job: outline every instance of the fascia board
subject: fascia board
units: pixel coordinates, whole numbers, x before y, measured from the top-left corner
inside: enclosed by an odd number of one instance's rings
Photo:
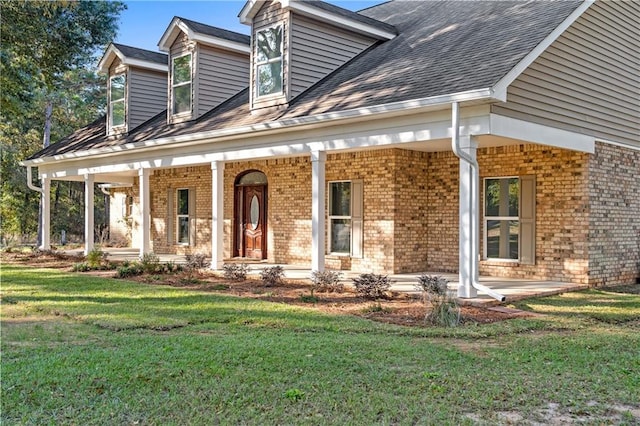
[[[99,148],[83,151],[24,161],[22,165],[35,165],[58,161],[70,160],[95,156],[103,156],[133,150],[155,149],[161,147],[168,147],[174,144],[192,144],[205,143],[213,139],[259,133],[266,134],[294,130],[302,126],[315,127],[321,127],[340,120],[360,120],[405,114],[407,112],[417,112],[422,109],[431,111],[435,108],[448,106],[453,102],[466,102],[484,100],[495,100],[492,89],[479,89],[471,91],[398,102],[337,112],[333,112],[297,118],[287,119],[272,122],[226,129],[220,129],[192,134],[168,137],[116,146]]]
[[[209,46],[217,47],[222,49],[245,54],[250,54],[251,50],[249,46],[244,44],[200,33],[193,33],[192,40]]]
[[[108,73],[109,68],[115,57],[119,57],[122,61],[123,56],[113,44],[110,44],[98,64],[98,71],[104,73]]]
[[[182,30],[178,27],[179,21],[180,21],[178,17],[174,17],[162,36],[158,43],[159,49],[164,52],[170,52],[171,45],[177,36],[178,32]]]
[[[506,98],[507,89],[534,61],[578,19],[596,0],[584,0],[584,2],[579,6],[557,27],[541,42],[514,67],[494,85],[493,90],[498,94],[503,94],[505,102]]]
[[[254,17],[262,5],[263,1],[259,0],[250,0],[247,1],[238,15],[240,23],[247,25],[251,25]]]
[[[141,68],[153,70],[163,72],[168,72],[168,64],[161,64],[154,62],[141,60],[137,59],[125,58],[122,63],[129,66],[133,66]]]
[[[349,29],[356,32],[379,39],[389,40],[395,38],[397,34],[383,30],[379,28],[341,16],[333,14],[329,12],[315,8],[301,2],[286,0],[279,0],[283,9],[288,9],[304,15],[313,17],[323,22],[327,22],[340,27]]]
[[[591,136],[556,128],[521,120],[495,114],[490,114],[490,131],[492,135],[533,143],[593,154],[595,151],[595,138]]]

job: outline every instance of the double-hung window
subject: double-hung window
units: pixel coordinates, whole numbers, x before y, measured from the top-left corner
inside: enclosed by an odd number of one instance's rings
[[[189,209],[190,205],[189,194],[189,189],[177,189],[177,243],[182,244],[190,244],[190,220]]]
[[[173,98],[172,107],[172,112],[175,116],[177,114],[190,113],[192,109],[192,56],[190,53],[172,59],[172,94]]]
[[[255,69],[256,93],[258,97],[262,96],[278,94],[282,93],[283,89],[283,25],[278,25],[273,27],[257,31],[256,36]]]
[[[523,176],[521,177],[510,177],[488,178],[484,179],[484,258],[489,259],[515,261],[531,265],[535,260],[535,180],[533,176]]]
[[[352,181],[337,181],[329,182],[328,231],[329,242],[328,247],[330,253],[349,255],[352,257],[362,257],[363,220],[362,216],[363,204],[363,184],[361,180],[354,180]]]
[[[111,129],[124,126],[125,124],[125,101],[126,79],[125,74],[111,76],[109,83],[110,83],[109,92],[109,125]]]

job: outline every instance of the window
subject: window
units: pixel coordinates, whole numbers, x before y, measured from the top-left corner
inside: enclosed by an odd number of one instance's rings
[[[189,189],[177,189],[177,243],[182,244],[189,244],[190,240],[189,213]]]
[[[513,177],[487,178],[484,182],[484,196],[485,200],[484,209],[484,258],[491,259],[518,261],[523,264],[535,264],[535,176],[530,176]]]
[[[256,66],[255,72],[257,97],[281,93],[283,89],[283,26],[279,25],[274,27],[258,31],[257,36],[255,60]]]
[[[190,113],[192,109],[192,75],[191,54],[178,57],[172,59],[172,89],[173,97],[172,114]]]
[[[109,94],[110,98],[109,107],[109,124],[110,128],[120,127],[125,125],[125,98],[126,76],[122,73],[121,75],[117,75],[110,78],[110,85]]]
[[[329,188],[329,199],[330,253],[350,253],[351,249],[351,182],[331,182]]]

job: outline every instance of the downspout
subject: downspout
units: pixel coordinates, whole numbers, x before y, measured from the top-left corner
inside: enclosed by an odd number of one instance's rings
[[[44,192],[43,188],[37,187],[33,185],[32,178],[32,166],[28,165],[27,167],[26,165],[27,177],[27,184],[28,188],[32,190],[40,193],[43,194]]]
[[[479,269],[478,265],[479,249],[479,224],[476,219],[472,225],[471,239],[473,248],[469,259],[467,259],[469,268],[472,272],[471,285],[476,289],[500,301],[505,301],[505,296],[479,283]],[[458,102],[452,102],[452,149],[455,155],[462,161],[468,164],[472,170],[472,176],[479,176],[479,165],[476,158],[466,153],[460,145],[460,140],[459,129],[460,125],[459,106]],[[472,194],[479,194],[478,187],[478,183],[479,177],[472,180],[473,185],[471,189]],[[478,200],[476,195],[476,205]]]

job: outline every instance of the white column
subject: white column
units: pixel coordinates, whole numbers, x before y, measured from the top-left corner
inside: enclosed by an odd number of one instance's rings
[[[477,296],[477,291],[473,284],[478,282],[479,232],[479,174],[477,168],[465,161],[460,160],[459,181],[459,279],[458,296],[462,298],[472,298]],[[470,136],[460,136],[460,147],[471,159],[476,160],[477,144]]]
[[[149,183],[150,173],[150,169],[139,169],[139,184],[140,216],[140,224],[141,228],[139,232],[140,239],[139,248],[139,252],[140,256],[150,252],[150,188]]]
[[[50,193],[51,179],[43,177],[42,180],[42,208],[41,227],[42,237],[40,249],[44,250],[50,250]]]
[[[84,254],[87,255],[94,247],[94,188],[95,176],[91,174],[84,175],[85,189],[85,245]]]
[[[211,237],[211,251],[212,255],[211,264],[211,269],[217,270],[222,269],[223,263],[224,252],[223,248],[224,244],[224,163],[220,161],[215,161],[211,163],[212,175],[212,214]]]
[[[314,271],[324,271],[325,267],[325,231],[326,227],[325,222],[325,186],[325,174],[326,152],[322,151],[311,152],[312,178],[312,260],[311,269]]]

